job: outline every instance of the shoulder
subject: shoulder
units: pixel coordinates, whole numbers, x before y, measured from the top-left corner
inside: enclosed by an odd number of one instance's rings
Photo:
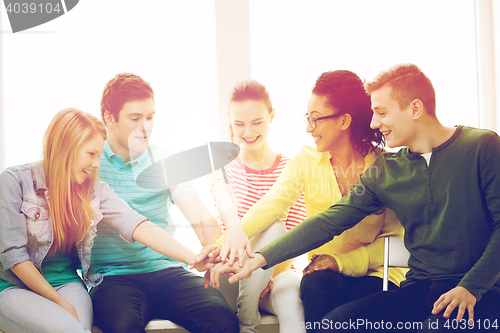
[[[469,160],[473,156],[483,156],[500,155],[500,137],[493,131],[463,126],[457,126],[457,128],[451,139],[435,150],[440,151],[447,151],[450,153],[458,154],[461,156],[468,156]]]
[[[278,158],[280,163],[285,163],[289,161],[289,159],[286,155],[279,153],[277,153],[277,160]]]
[[[27,193],[34,193],[36,190],[36,183],[33,177],[32,169],[35,163],[30,163],[21,165],[14,166],[7,168],[0,173],[0,197],[5,195],[9,196],[26,192]]]
[[[0,176],[2,180],[11,179],[15,179],[19,182],[23,179],[28,179],[32,180],[33,176],[32,169],[37,166],[36,162],[34,162],[30,163],[8,167],[0,173]]]
[[[375,154],[371,157],[375,159],[371,165],[373,167],[380,168],[384,169],[385,168],[395,167],[406,163],[409,155],[412,155],[408,148],[409,147],[403,147],[396,151],[382,151],[378,154]]]
[[[308,145],[304,146],[303,146],[299,154],[309,155],[314,156],[319,156],[323,154],[319,152],[318,152],[316,148],[312,146]]]
[[[308,145],[304,146],[303,146],[301,150],[294,158],[299,158],[305,161],[307,161],[313,163],[318,163],[322,160],[326,158],[327,160],[329,154],[326,152],[318,152],[315,147],[314,147]]]
[[[118,197],[113,188],[111,188],[107,182],[97,178],[94,184],[92,193],[91,197],[91,201],[95,200],[96,198],[98,202],[100,202],[109,198],[118,198]]]
[[[375,147],[374,149],[370,150],[366,156],[365,157],[365,161],[367,164],[368,165],[372,165],[379,156],[380,154],[384,152],[384,150],[379,147]]]
[[[290,159],[286,156],[278,152],[274,163],[270,170],[271,170],[274,172],[282,172],[279,170],[281,170],[286,166]]]
[[[17,173],[18,169],[17,171],[15,167],[9,167],[1,172],[0,175],[0,188],[5,189],[5,187],[9,187],[17,183],[18,185],[19,181],[19,177]]]
[[[32,168],[37,166],[41,161],[37,162],[33,162],[19,165],[9,167],[4,170],[4,172],[14,173],[23,172],[31,172],[31,170]]]
[[[491,130],[481,129],[464,126],[461,126],[456,129],[460,131],[458,135],[457,139],[463,142],[476,143],[481,143],[488,142],[492,140],[499,140],[498,134]]]
[[[93,189],[95,190],[99,190],[104,187],[108,186],[109,188],[109,185],[104,181],[98,178],[97,178],[94,184],[94,185]]]
[[[94,184],[93,189],[95,195],[100,196],[101,192],[104,191],[108,188],[110,188],[108,184],[109,183],[107,183],[99,178],[97,178]]]

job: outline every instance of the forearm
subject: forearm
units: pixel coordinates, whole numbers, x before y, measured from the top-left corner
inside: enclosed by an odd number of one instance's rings
[[[228,207],[227,205],[225,209],[221,209],[220,205],[218,208],[219,214],[225,226],[228,230],[235,228],[242,228],[241,220],[240,219],[238,215],[237,207],[233,204],[229,206]]]
[[[150,248],[164,255],[181,262],[188,264],[192,262],[196,255],[179,242],[163,229],[149,221],[144,221],[136,227],[133,233],[133,239]]]
[[[238,265],[234,265],[231,267],[226,264],[222,267],[223,271],[218,273],[216,269],[215,275],[211,270],[211,281],[214,286],[219,287],[220,285],[218,276],[220,273],[224,274],[228,274],[230,272],[236,273],[229,278],[228,281],[231,284],[235,282],[249,277],[252,273],[254,271],[266,265],[267,263],[264,257],[257,252],[253,258],[249,258],[245,260],[242,269]]]
[[[396,216],[392,211],[387,209],[385,213],[379,215],[373,214],[369,216],[359,223],[365,223],[372,224],[374,220],[368,220],[381,218],[385,220],[383,227],[374,241],[364,246],[361,246],[349,252],[342,254],[334,254],[333,256],[336,260],[338,264],[340,273],[347,276],[359,277],[365,275],[369,269],[372,269],[383,265],[384,241],[384,237],[398,237],[402,238],[404,235],[404,230]]]
[[[245,262],[249,261],[249,268],[253,271],[255,271],[257,269],[261,268],[266,265],[267,265],[267,261],[266,260],[263,256],[257,253],[256,254],[254,258],[247,259]]]
[[[173,202],[180,210],[191,225],[200,241],[203,246],[214,244],[222,234],[215,219],[202,202],[198,196],[190,195],[176,198]]]
[[[239,241],[241,246],[245,246],[247,241],[248,241],[248,237],[245,233],[244,229],[238,214],[236,206],[233,205],[232,208],[220,214],[222,220],[223,220],[227,230],[227,235],[224,235],[224,237],[219,238],[218,243],[222,244],[224,240],[229,238],[234,237]]]
[[[250,208],[242,219],[242,223],[246,234],[251,239],[272,225],[278,220],[285,221],[290,208],[295,205],[297,201],[300,197],[304,190],[305,178],[302,171],[306,169],[303,159],[303,154],[298,154],[289,161],[281,173],[279,177],[267,193]]]
[[[205,226],[204,229],[204,240],[205,242],[201,245],[205,246],[213,244],[216,244],[217,241],[222,234],[222,233],[217,223],[213,224],[210,224],[210,226]]]
[[[203,221],[199,223],[191,224],[202,246],[206,246],[208,245],[215,244],[219,238],[222,234],[222,233],[215,219],[216,218],[211,217],[210,219]]]
[[[337,253],[331,255],[336,261],[338,266],[338,270],[342,275],[354,277],[360,277],[365,276],[370,268],[375,268],[383,265],[384,243],[384,238],[379,238],[366,246],[361,246],[353,250],[343,254]]]
[[[318,232],[317,227],[314,225],[318,219],[318,215],[305,220],[291,230],[289,231],[258,251],[266,260],[269,265],[263,268],[266,269],[284,261],[298,256],[320,246],[333,238],[327,234]]]
[[[477,301],[479,301],[482,295],[490,289],[500,277],[500,262],[498,259],[498,253],[500,253],[500,229],[493,230],[493,232],[488,245],[483,254],[472,268],[462,279],[458,285],[465,288],[476,297]]]
[[[279,179],[265,195],[250,208],[242,219],[241,222],[248,238],[252,238],[268,228],[278,220],[284,221],[286,219],[288,210],[294,205],[301,194],[302,188],[298,188],[297,184],[286,179],[282,179],[282,174]]]
[[[66,302],[66,301],[47,281],[30,261],[24,261],[12,267],[11,270],[28,288],[39,295],[48,299],[55,303],[60,305]]]
[[[265,247],[258,251],[264,256],[270,267],[288,259],[290,259],[314,249],[333,239],[333,237],[339,235],[344,231],[356,225],[362,218],[371,213],[370,211],[366,212],[356,207],[352,207],[341,204],[338,204],[331,207],[326,211],[315,216],[308,218],[292,229]]]

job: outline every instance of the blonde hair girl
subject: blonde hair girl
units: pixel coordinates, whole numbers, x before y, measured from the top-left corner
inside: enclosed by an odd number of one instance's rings
[[[98,161],[92,162],[87,179],[80,183],[82,177],[77,173],[85,171],[76,169],[78,152],[83,144],[95,136],[99,136],[106,140],[106,131],[103,125],[97,118],[74,109],[65,109],[56,115],[46,131],[44,139],[43,166],[46,178],[47,186],[51,191],[51,198],[49,205],[54,237],[54,242],[49,253],[53,254],[61,250],[66,253],[74,244],[80,244],[88,233],[93,219],[96,213],[91,207],[89,198],[98,175]]]
[[[104,221],[116,228],[124,240],[131,242],[138,241],[165,255],[187,263],[196,256],[176,241],[168,234],[134,211],[109,188],[108,184],[97,179],[100,155],[102,151],[106,133],[102,123],[95,117],[76,109],[65,109],[56,114],[45,133],[43,161],[7,168],[0,175],[0,331],[5,332],[48,332],[52,333],[81,332],[89,333],[92,325],[92,305],[86,287],[95,287],[103,280],[99,274],[92,274],[91,251],[98,223]],[[81,268],[81,274],[84,284],[76,272],[76,268]]]

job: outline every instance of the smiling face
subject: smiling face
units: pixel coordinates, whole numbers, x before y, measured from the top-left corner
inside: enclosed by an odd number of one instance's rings
[[[92,172],[100,166],[99,159],[101,153],[103,149],[104,139],[102,135],[96,134],[89,140],[82,144],[76,154],[75,159],[73,172],[71,178],[72,181],[81,184],[89,177]]]
[[[314,140],[318,152],[333,151],[336,143],[342,135],[346,135],[342,129],[342,117],[338,117],[336,118],[332,118],[317,120],[316,123],[316,128],[313,128],[308,124],[306,128],[307,133],[311,134]],[[319,96],[313,93],[308,101],[307,113],[310,117],[319,118],[340,113],[332,108],[325,105],[326,98],[322,96]]]
[[[242,102],[230,102],[229,111],[230,122],[234,135],[241,144],[240,148],[250,150],[254,150],[260,148],[266,142],[270,124],[274,117],[274,110],[270,112],[264,103],[260,101],[249,100]]]
[[[119,113],[119,121],[115,121],[114,117],[106,110],[105,117],[107,125],[108,141],[112,149],[117,155],[121,156],[125,163],[136,158],[147,149],[153,126],[153,119],[155,112],[154,103],[151,98],[140,100],[136,100],[125,103]]]
[[[373,114],[370,127],[374,129],[379,129],[386,139],[387,146],[391,148],[410,145],[410,140],[414,135],[414,131],[412,119],[412,111],[411,102],[409,106],[402,110],[400,108],[397,100],[393,99],[391,95],[392,88],[386,85],[381,88],[372,92],[371,94],[371,98]]]

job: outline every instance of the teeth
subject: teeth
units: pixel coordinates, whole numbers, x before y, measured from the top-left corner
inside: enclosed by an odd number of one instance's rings
[[[92,171],[86,170],[88,169],[83,169],[83,172],[87,174],[88,174]]]
[[[257,137],[252,140],[244,138],[246,140],[244,141],[251,142],[255,142],[253,141],[257,140],[258,137]]]
[[[313,136],[314,141],[317,142],[323,137],[320,136]]]

